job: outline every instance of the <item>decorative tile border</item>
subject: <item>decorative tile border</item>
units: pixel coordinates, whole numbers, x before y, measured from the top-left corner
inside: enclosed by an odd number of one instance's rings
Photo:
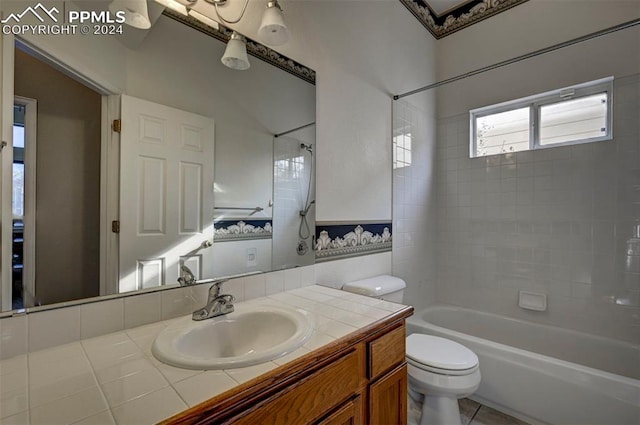
[[[255,57],[281,69],[305,81],[315,85],[316,75],[314,70],[291,59],[270,48],[247,37],[247,53]],[[228,42],[233,31],[221,25],[218,29],[213,28],[190,16],[185,16],[170,9],[166,8],[162,14],[221,41],[224,43]]]
[[[427,5],[428,0],[400,0],[407,8],[430,32],[437,40],[473,24],[525,2],[529,0],[472,0],[441,16],[434,13]]]
[[[272,238],[272,219],[254,220],[239,220],[226,220],[214,221],[214,241],[220,242],[244,240],[267,239]]]
[[[390,251],[392,247],[392,226],[391,222],[361,223],[328,223],[316,222],[316,236],[315,245],[316,261],[319,262],[341,258],[358,256],[387,251]]]

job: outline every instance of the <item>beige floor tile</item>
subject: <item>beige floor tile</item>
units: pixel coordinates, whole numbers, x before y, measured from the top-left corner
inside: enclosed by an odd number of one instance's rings
[[[503,413],[490,408],[485,406],[482,406],[477,413],[473,419],[470,425],[529,425],[524,422]]]
[[[464,398],[459,400],[459,407],[462,425],[469,425],[472,419],[480,407],[480,404],[468,398]]]

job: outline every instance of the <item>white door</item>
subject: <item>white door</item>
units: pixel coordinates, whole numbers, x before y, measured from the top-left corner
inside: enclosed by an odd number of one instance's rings
[[[120,292],[142,289],[175,283],[179,275],[180,264],[187,265],[198,278],[213,277],[212,248],[201,248],[205,242],[213,242],[214,120],[210,118],[132,97],[123,95],[121,107],[122,126],[121,135],[121,146],[120,263]]]

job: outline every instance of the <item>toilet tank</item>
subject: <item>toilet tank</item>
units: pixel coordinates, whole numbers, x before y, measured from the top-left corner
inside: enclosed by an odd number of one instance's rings
[[[407,286],[403,279],[388,275],[381,275],[365,279],[349,282],[343,285],[342,290],[358,294],[381,299],[396,303],[402,303],[404,290]]]

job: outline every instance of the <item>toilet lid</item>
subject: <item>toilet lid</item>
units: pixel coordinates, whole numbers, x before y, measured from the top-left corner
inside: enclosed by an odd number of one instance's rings
[[[472,368],[478,365],[478,359],[475,353],[459,343],[443,338],[431,335],[417,334],[411,334],[406,339],[406,353],[408,358],[416,362],[429,366],[441,369],[450,370],[463,370]]]

